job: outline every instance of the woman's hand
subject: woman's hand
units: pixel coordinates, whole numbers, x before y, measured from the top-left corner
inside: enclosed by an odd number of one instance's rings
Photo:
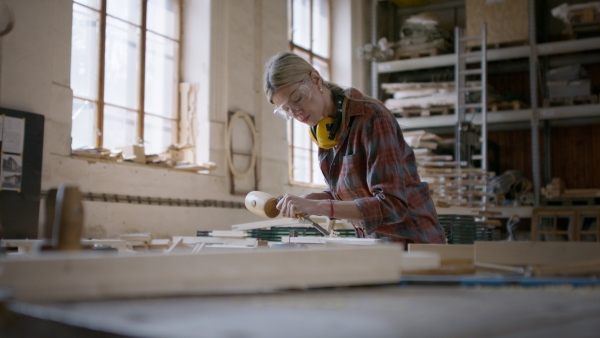
[[[286,194],[277,204],[276,208],[281,211],[281,215],[285,217],[292,218],[298,218],[297,214],[302,214],[304,213],[310,215],[315,214],[316,209],[319,201],[312,200],[294,195]],[[307,194],[306,196],[311,194]]]

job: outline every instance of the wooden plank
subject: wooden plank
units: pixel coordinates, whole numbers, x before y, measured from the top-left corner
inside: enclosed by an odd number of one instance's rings
[[[215,230],[210,232],[210,236],[217,237],[227,237],[240,238],[244,238],[248,237],[248,233],[245,231],[235,231],[219,230]]]
[[[410,271],[415,272],[435,269],[439,269],[441,266],[441,261],[440,254],[436,252],[416,251],[408,252],[402,255],[402,272],[406,272]]]
[[[456,244],[452,245],[440,244],[408,244],[408,252],[423,252],[436,253],[440,255],[441,264],[458,262],[473,263],[474,261],[474,245],[470,244]]]
[[[0,246],[8,248],[17,248],[18,253],[23,253],[30,254],[34,253],[39,252],[41,248],[44,244],[44,240],[32,240],[8,239],[0,241]],[[92,239],[88,240],[82,239],[80,244],[85,247],[90,247],[96,244],[101,245],[108,246],[116,249],[120,254],[127,251],[126,241],[121,240],[109,239]]]
[[[0,241],[0,246],[9,249],[16,248],[18,253],[29,254],[38,251],[44,243],[44,240],[40,240],[18,239],[4,239]]]
[[[289,237],[289,243],[306,244],[329,244],[352,245],[358,245],[362,246],[367,245],[376,245],[381,244],[381,239],[363,238],[337,238],[310,236],[298,236],[296,237]]]
[[[475,243],[475,263],[483,263],[520,266],[533,266],[578,263],[595,259],[600,256],[600,243],[568,242],[492,242],[479,241]]]
[[[196,244],[200,243],[213,244],[219,244],[239,246],[252,246],[254,247],[258,245],[258,239],[254,238],[243,238],[221,237],[202,237],[180,236],[173,236],[173,243],[178,242],[181,238],[181,245],[187,245],[192,247]]]
[[[127,252],[127,242],[123,240],[109,239],[91,239],[87,240],[83,239],[82,238],[81,243],[84,246],[92,246],[97,244],[114,248],[120,253],[124,253]]]
[[[61,253],[31,256],[19,256],[1,261],[0,288],[11,288],[17,301],[73,301],[127,297],[150,297],[224,293],[261,292],[288,289],[397,283],[400,279],[402,247],[397,245],[330,247],[293,250],[281,250],[267,249],[238,252],[219,252],[203,251],[193,254],[176,254],[112,255]]]
[[[236,224],[231,226],[232,230],[238,231],[242,231],[256,229],[268,228],[272,227],[295,226],[305,226],[311,223],[302,220],[280,217],[282,218],[278,218],[255,222]],[[325,218],[321,217],[311,216],[311,219],[317,223],[321,223]]]
[[[533,268],[531,272],[533,276],[541,277],[548,276],[573,277],[600,277],[600,259],[592,259],[584,262],[564,264],[549,265]]]

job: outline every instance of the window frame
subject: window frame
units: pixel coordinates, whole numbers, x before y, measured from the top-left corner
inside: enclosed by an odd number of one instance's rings
[[[288,156],[290,184],[295,185],[319,188],[326,188],[326,185],[319,184],[315,183],[313,166],[318,159],[318,149],[315,143],[310,141],[308,149],[303,146],[294,145],[294,124],[299,122],[292,118],[288,123],[288,130],[289,138],[288,145],[289,149]],[[332,45],[331,41],[332,33],[332,0],[321,0],[327,2],[328,10],[328,14],[327,23],[329,27],[328,31],[329,33],[327,51],[329,57],[327,58],[317,54],[313,51],[313,8],[314,0],[308,0],[310,3],[310,19],[308,24],[309,36],[309,48],[307,49],[298,45],[294,44],[293,36],[294,30],[294,21],[293,2],[298,0],[288,0],[288,38],[290,51],[294,52],[299,51],[303,54],[308,56],[308,62],[312,65],[315,59],[327,65],[327,74],[321,74],[324,78],[331,79],[331,65]],[[294,169],[295,165],[294,158],[294,154],[296,149],[308,150],[310,154],[307,165],[309,176],[309,182],[299,181],[294,178]]]
[[[87,5],[76,0],[72,0],[72,4],[86,8],[99,14],[99,23],[97,60],[96,99],[72,95],[72,100],[78,100],[90,102],[95,105],[95,130],[89,132],[94,132],[95,148],[104,147],[104,111],[106,105],[137,114],[138,121],[136,131],[135,139],[138,144],[143,144],[145,139],[145,119],[147,115],[169,120],[174,124],[172,140],[175,144],[179,138],[179,126],[181,117],[179,110],[179,90],[182,48],[181,26],[182,18],[182,0],[171,0],[178,4],[174,26],[176,39],[149,29],[147,23],[148,0],[141,0],[139,25],[107,13],[107,6],[108,0],[99,0],[99,9]],[[132,25],[140,30],[139,43],[140,48],[138,56],[139,66],[137,77],[139,91],[137,95],[138,106],[137,110],[110,103],[105,103],[105,73],[107,17]],[[172,118],[146,112],[145,101],[146,90],[145,86],[146,74],[146,48],[148,32],[169,40],[176,45],[174,61],[175,65],[173,70],[177,78],[173,87]]]

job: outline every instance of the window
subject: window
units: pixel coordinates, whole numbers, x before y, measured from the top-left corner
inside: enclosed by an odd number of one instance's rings
[[[177,140],[177,126],[178,122],[177,101],[179,54],[180,47],[179,26],[179,0],[74,0],[73,7],[71,82],[73,93],[72,130],[72,149],[84,147],[101,147],[112,149],[131,144],[144,144],[146,154],[162,153]]]
[[[330,0],[288,0],[289,34],[290,47],[292,51],[306,59],[327,81],[330,77]],[[318,163],[318,148],[312,141],[306,125],[292,119],[289,126],[290,140],[290,160],[291,166],[290,176],[291,183],[324,186],[325,182]]]

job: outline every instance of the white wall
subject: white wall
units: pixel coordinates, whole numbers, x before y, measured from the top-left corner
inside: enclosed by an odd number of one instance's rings
[[[83,159],[70,156],[71,107],[70,67],[72,0],[5,0],[14,15],[16,23],[12,32],[2,38],[0,97],[0,106],[44,115],[46,119],[42,181],[42,191],[64,183],[77,184],[81,192],[134,195],[180,199],[212,199],[243,202],[244,195],[231,196],[225,151],[225,132],[228,111],[242,110],[254,115],[258,137],[258,167],[259,189],[274,194],[307,192],[306,188],[290,187],[288,181],[288,153],[285,122],[272,117],[271,106],[264,97],[262,89],[262,67],[270,56],[288,48],[287,37],[286,1],[254,0],[183,0],[183,20],[182,81],[200,83],[197,107],[199,126],[197,141],[204,151],[198,151],[198,161],[214,161],[219,169],[209,174],[198,174],[134,164],[125,164]],[[94,202],[84,202],[86,237],[110,237],[123,232],[152,232],[158,237],[177,235],[195,235],[196,230],[229,229],[231,224],[261,220],[244,209],[176,207]]]

